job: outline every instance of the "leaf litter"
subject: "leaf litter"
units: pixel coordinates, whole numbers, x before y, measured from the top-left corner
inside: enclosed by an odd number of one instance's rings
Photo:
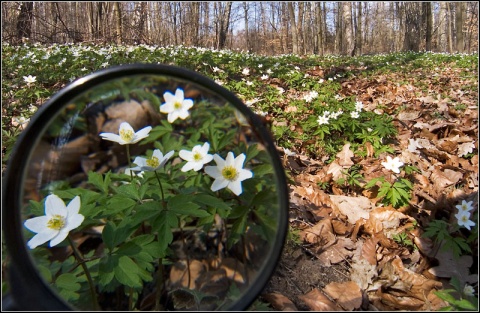
[[[345,171],[357,163],[363,164],[362,173],[366,181],[386,174],[380,163],[382,158],[375,158],[373,147],[366,145],[367,156],[358,162],[347,143],[332,162],[326,165],[323,160],[313,159],[299,153],[283,156],[284,166],[292,175],[290,186],[290,227],[300,234],[295,242],[287,242],[275,273],[264,291],[263,298],[276,310],[334,311],[343,310],[413,310],[425,311],[437,310],[449,304],[435,295],[435,291],[450,288],[449,281],[454,276],[463,284],[478,285],[478,269],[472,260],[478,260],[477,238],[471,254],[455,258],[452,252],[436,248],[432,239],[421,236],[430,221],[453,214],[455,206],[462,200],[473,201],[473,207],[478,211],[478,154],[472,155],[478,148],[478,93],[465,86],[478,85],[478,80],[461,78],[457,70],[446,66],[432,76],[426,75],[427,68],[407,73],[396,72],[362,78],[354,77],[342,83],[341,97],[354,96],[364,103],[366,110],[376,110],[393,115],[398,134],[395,149],[404,163],[415,165],[420,171],[412,176],[415,178],[410,205],[406,208],[397,209],[379,204],[375,190],[363,190],[360,194],[350,189],[333,188],[330,194],[318,187],[345,177]],[[412,245],[401,244],[393,239],[403,233]],[[455,106],[462,106],[464,110],[456,110]],[[294,107],[288,106],[289,111],[295,111]]]

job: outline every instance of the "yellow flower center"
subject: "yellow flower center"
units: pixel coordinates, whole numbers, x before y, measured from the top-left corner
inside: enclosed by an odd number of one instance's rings
[[[178,101],[177,100],[174,104],[174,109],[175,109],[177,110],[182,108],[182,103]]]
[[[146,160],[146,163],[149,167],[156,168],[158,167],[160,163],[158,158],[154,156],[152,156],[152,158]]]
[[[131,142],[133,140],[134,136],[134,132],[131,130],[125,129],[123,129],[119,131],[121,139],[127,142]]]
[[[193,155],[194,162],[195,161],[200,161],[202,158],[202,156],[199,152],[195,152]]]
[[[463,211],[467,211],[468,209],[467,205],[465,204],[463,204],[462,203],[461,208]]]
[[[62,229],[65,225],[65,219],[63,216],[59,215],[53,215],[53,216],[47,223],[47,227],[52,228],[50,229],[58,230]]]
[[[222,170],[222,176],[226,179],[232,181],[233,181],[237,178],[238,174],[237,170],[232,166],[225,166]]]
[[[462,222],[466,222],[470,219],[465,215],[463,215],[461,218]]]

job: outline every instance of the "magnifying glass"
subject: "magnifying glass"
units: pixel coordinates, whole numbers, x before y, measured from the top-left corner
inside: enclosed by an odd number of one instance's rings
[[[285,175],[271,135],[262,121],[232,93],[200,74],[174,66],[143,64],[133,64],[109,68],[76,80],[55,95],[41,107],[17,141],[8,163],[3,185],[3,229],[11,265],[9,273],[11,307],[22,310],[242,310],[248,308],[261,292],[274,270],[281,253],[288,227],[288,195]]]

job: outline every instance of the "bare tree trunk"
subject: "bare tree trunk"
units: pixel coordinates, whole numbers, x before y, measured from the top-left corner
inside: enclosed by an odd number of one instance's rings
[[[420,31],[421,21],[420,16],[421,12],[419,7],[421,3],[412,2],[408,2],[404,4],[405,12],[405,27],[404,50],[407,51],[414,51],[418,52],[420,47]]]
[[[424,19],[426,26],[425,38],[426,42],[426,51],[431,51],[432,49],[432,26],[433,28],[432,21],[432,7],[431,2],[422,2],[424,17]]]
[[[458,53],[463,53],[464,51],[464,45],[463,26],[464,22],[465,4],[464,2],[455,2],[455,18],[456,40],[456,49]]]
[[[352,55],[354,51],[353,29],[352,26],[352,3],[350,2],[344,2],[342,7],[342,11],[343,29],[342,29],[344,34],[345,44],[343,45],[342,54],[347,55]]]
[[[321,56],[323,56],[325,51],[324,48],[324,37],[323,28],[324,30],[323,23],[323,16],[321,8],[321,3],[319,2],[315,2],[315,11],[317,27],[317,40],[318,48],[317,53]]]
[[[304,38],[303,27],[304,21],[303,23],[304,9],[304,2],[298,2],[298,16],[296,24],[297,28],[297,42],[299,54],[304,54],[305,47]]]
[[[25,38],[30,38],[31,36],[32,25],[33,15],[33,2],[23,2],[20,6],[20,11],[16,25],[17,35],[17,41],[20,42]]]
[[[229,28],[232,3],[233,2],[229,1],[224,4],[220,2],[214,2],[217,8],[216,17],[217,42],[217,49],[222,49],[225,47],[227,36],[228,30]]]
[[[342,24],[343,26],[342,19],[342,7],[344,3],[340,2],[337,2],[337,11],[335,25],[335,48],[336,52],[342,54],[343,50],[343,33]]]
[[[447,26],[448,35],[447,33],[448,48],[448,52],[451,53],[453,52],[453,48],[452,29],[452,25],[453,21],[451,9],[451,5],[450,3],[446,3],[447,6],[448,20],[446,21],[448,25]]]
[[[295,13],[294,9],[293,4],[292,2],[288,2],[287,5],[291,22],[292,26],[292,50],[293,54],[299,54],[298,36],[298,32],[297,25],[295,19]]]
[[[114,2],[113,10],[115,11],[116,31],[115,35],[116,43],[120,45],[122,42],[122,15],[121,11],[120,4],[119,2]]]
[[[357,18],[356,17],[357,22],[356,26],[355,45],[355,49],[356,55],[361,55],[362,53],[362,20],[363,16],[362,11],[362,2],[357,2],[357,10],[356,14]]]

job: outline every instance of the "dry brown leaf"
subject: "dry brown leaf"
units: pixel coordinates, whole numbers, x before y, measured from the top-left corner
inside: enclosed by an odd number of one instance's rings
[[[328,165],[327,174],[331,174],[332,176],[332,180],[337,180],[344,177],[346,175],[341,172],[345,170],[344,169],[341,165],[336,162],[338,161],[334,161]]]
[[[343,236],[347,236],[352,233],[353,229],[353,225],[349,223],[348,223],[338,220],[333,219],[331,220],[333,228],[335,234]]]
[[[325,248],[335,243],[335,237],[330,219],[324,219],[312,227],[304,230],[300,234],[300,238],[303,240],[312,244],[318,244],[324,248]]]
[[[372,283],[374,278],[378,276],[376,265],[370,264],[367,260],[363,259],[356,259],[351,261],[350,279],[356,283],[363,290],[367,290]]]
[[[350,150],[350,143],[346,143],[343,147],[341,151],[336,155],[338,162],[338,164],[344,168],[350,168],[355,163],[352,161],[352,157],[354,157],[354,153]]]
[[[369,213],[369,217],[364,226],[364,231],[372,236],[383,231],[389,239],[393,235],[398,233],[398,228],[400,224],[403,220],[411,220],[412,218],[402,213],[390,206],[386,207],[380,207],[376,208]]]
[[[368,263],[372,265],[376,265],[377,263],[376,256],[376,252],[377,248],[376,247],[379,240],[376,236],[372,236],[365,241],[362,246],[361,253],[361,257],[367,261],[368,261]]]
[[[478,275],[473,275],[469,273],[469,268],[472,266],[473,262],[472,256],[468,255],[463,255],[457,258],[453,255],[452,251],[445,251],[441,247],[435,257],[439,262],[439,266],[433,267],[428,270],[428,272],[438,277],[446,278],[457,277],[463,285],[464,283],[468,283],[472,284],[478,282]]]
[[[183,287],[193,289],[195,288],[195,281],[204,273],[206,269],[204,264],[197,260],[190,260],[190,266],[191,267],[187,268],[187,262],[183,260],[174,264],[170,272],[170,280],[172,284],[178,287]]]
[[[340,283],[335,282],[329,283],[324,289],[325,293],[332,298],[336,300],[339,305],[346,310],[351,311],[360,307],[362,303],[362,292],[360,288],[356,283],[352,281]]]
[[[274,293],[263,294],[262,297],[271,304],[274,309],[281,311],[298,311],[298,310],[293,302],[285,296],[279,293],[274,292]]]
[[[334,208],[337,207],[341,214],[347,216],[349,223],[354,224],[361,218],[365,219],[369,219],[369,212],[372,208],[372,202],[367,198],[362,196],[358,197],[353,197],[338,195],[330,195],[331,202],[334,204]]]
[[[351,239],[343,237],[338,237],[335,243],[319,253],[318,253],[317,257],[319,262],[324,266],[328,267],[334,264],[340,263],[353,255],[353,251],[352,251],[355,247],[354,243]]]
[[[307,294],[298,296],[298,298],[302,301],[313,311],[343,311],[338,306],[327,297],[318,289],[315,288]]]
[[[434,184],[435,188],[436,188],[440,190],[455,184],[455,182],[451,180],[447,177],[445,175],[442,171],[437,168],[435,168],[432,172],[430,179]]]

